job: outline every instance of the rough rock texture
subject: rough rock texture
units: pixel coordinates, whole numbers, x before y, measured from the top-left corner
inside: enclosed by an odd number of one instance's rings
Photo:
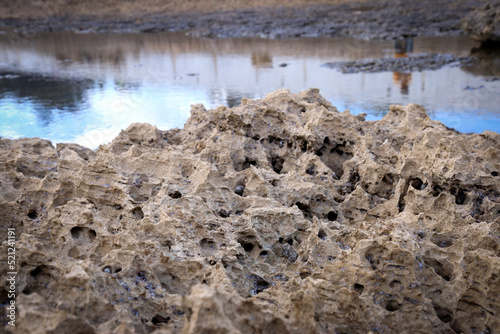
[[[97,152],[69,144],[53,146],[48,141],[36,139],[0,140],[0,214],[3,232],[8,227],[16,227],[18,254],[18,325],[6,328],[13,333],[438,333],[498,333],[500,329],[500,134],[487,131],[481,134],[461,134],[429,118],[419,105],[394,106],[381,121],[369,122],[347,112],[340,113],[314,89],[296,95],[280,89],[261,100],[244,99],[240,107],[208,110],[196,104],[184,129],[163,132],[148,124],[133,124],[108,145],[101,146]],[[2,279],[0,293],[2,305],[7,301],[6,282]]]
[[[476,39],[483,42],[492,41],[500,42],[500,1],[493,1],[470,13],[462,22],[462,29]]]

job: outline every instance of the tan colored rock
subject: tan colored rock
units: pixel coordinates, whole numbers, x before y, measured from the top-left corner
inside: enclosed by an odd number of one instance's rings
[[[497,333],[500,328],[500,134],[488,130],[481,134],[461,134],[430,118],[419,105],[393,106],[381,121],[370,121],[336,109],[313,89],[295,95],[281,89],[260,100],[244,99],[240,107],[207,110],[201,105],[194,106],[184,129],[161,131],[148,124],[133,124],[108,145],[103,145],[95,152],[76,145],[59,143],[56,149],[47,141],[38,139],[0,140],[0,214],[3,228],[15,227],[17,238],[17,326],[4,328],[12,333],[410,333]],[[7,302],[7,281],[1,281],[0,296]]]
[[[185,298],[184,305],[188,321],[182,332],[183,334],[198,333],[219,333],[224,334],[255,333],[281,333],[286,334],[291,332],[283,318],[265,310],[266,305],[260,305],[256,302],[252,300],[244,299],[234,292],[230,293],[224,291],[217,287],[209,287],[205,285],[196,285],[189,296]]]

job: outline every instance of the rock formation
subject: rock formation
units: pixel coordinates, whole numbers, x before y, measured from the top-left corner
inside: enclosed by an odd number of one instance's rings
[[[207,110],[201,105],[192,106],[191,116],[183,129],[161,131],[149,124],[133,124],[110,143],[94,151],[72,144],[56,144],[40,139],[0,140],[0,213],[3,231],[15,226],[17,242],[17,327],[4,327],[11,333],[323,333],[499,333],[500,325],[500,134],[488,130],[480,134],[462,134],[430,119],[420,105],[393,106],[381,121],[365,121],[363,116],[340,112],[313,89],[295,95],[281,89],[260,100],[243,99],[241,107]],[[7,283],[3,279],[0,286],[2,304],[7,303]]]
[[[488,3],[472,12],[463,20],[462,25],[463,30],[476,39],[483,42],[489,41],[500,42],[500,1],[496,0],[494,2]]]

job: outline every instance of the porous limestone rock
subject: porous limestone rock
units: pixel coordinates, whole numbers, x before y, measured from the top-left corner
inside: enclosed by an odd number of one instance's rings
[[[10,333],[187,333],[498,333],[500,329],[500,134],[488,130],[480,134],[462,134],[430,119],[420,105],[393,106],[381,121],[365,121],[363,116],[339,111],[312,89],[295,95],[281,89],[260,100],[243,99],[240,107],[207,110],[201,105],[194,105],[184,129],[161,131],[149,124],[133,124],[108,145],[103,145],[95,152],[76,145],[51,143],[40,139],[0,139],[0,214],[3,231],[14,226],[17,240],[17,327],[5,327]],[[2,304],[7,302],[8,283],[4,279],[0,284]],[[7,248],[5,236],[1,249]]]

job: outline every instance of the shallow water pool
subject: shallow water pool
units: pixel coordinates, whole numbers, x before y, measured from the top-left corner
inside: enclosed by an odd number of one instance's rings
[[[409,73],[390,72],[345,74],[323,66],[327,62],[395,57],[394,42],[357,41],[350,39],[302,39],[290,40],[226,39],[216,40],[187,37],[179,33],[141,34],[90,34],[58,33],[35,35],[23,40],[9,40],[5,34],[0,36],[0,136],[11,138],[28,137],[40,137],[56,142],[74,142],[93,148],[114,138],[120,131],[134,122],[148,122],[163,130],[183,126],[190,113],[190,104],[203,103],[208,109],[223,105],[236,106],[243,97],[260,98],[277,89],[287,88],[295,93],[314,86],[341,111],[348,109],[355,114],[363,112],[368,114],[367,120],[381,119],[391,104],[417,103],[425,107],[430,116],[462,132],[500,131],[500,102],[499,57],[487,57],[476,65],[463,69],[456,65],[447,66],[438,70]],[[417,38],[413,40],[411,53],[424,53],[435,52],[468,57],[476,43],[467,37],[441,38]]]

